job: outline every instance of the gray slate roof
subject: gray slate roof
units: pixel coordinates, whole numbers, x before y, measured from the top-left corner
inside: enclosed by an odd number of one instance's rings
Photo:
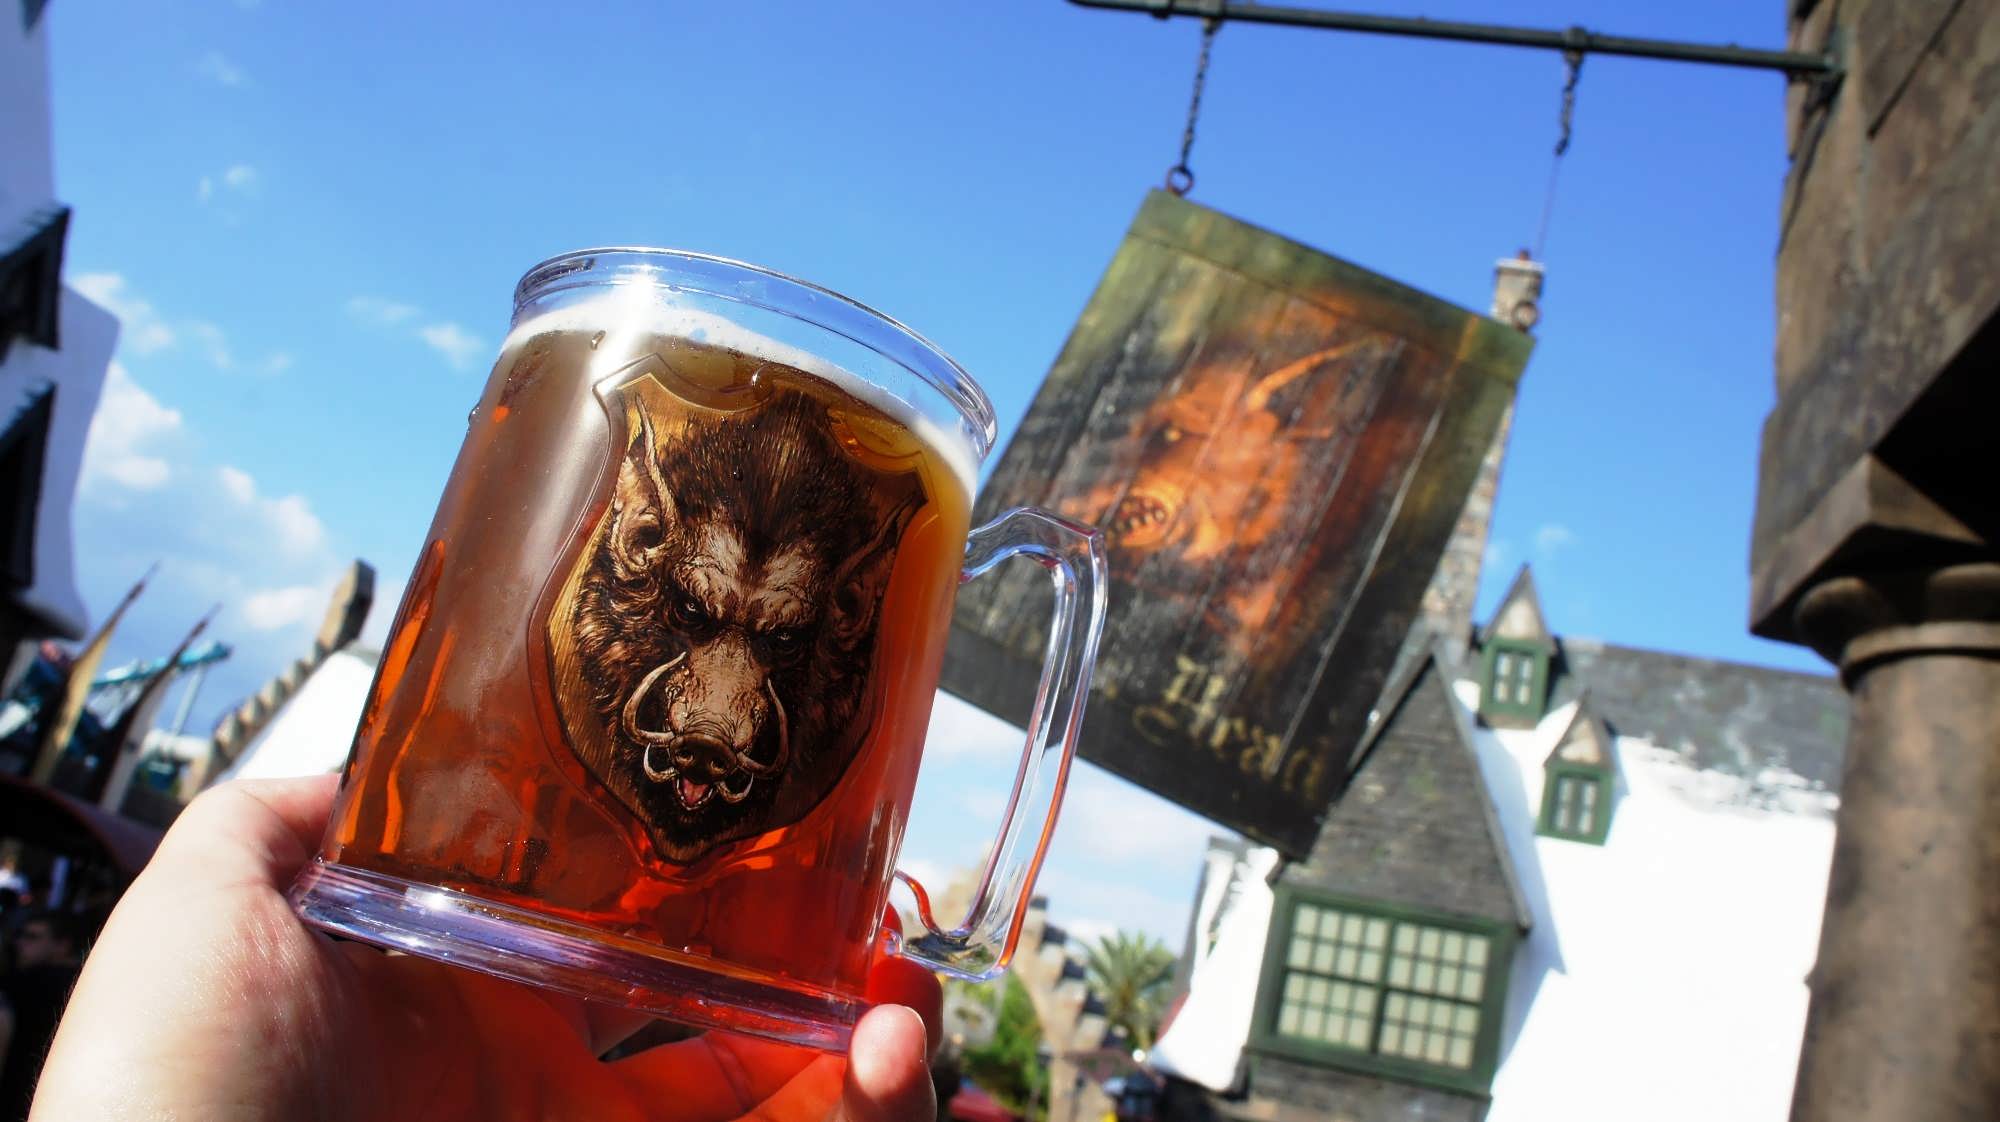
[[[1285,868],[1280,881],[1351,897],[1511,922],[1524,930],[1533,922],[1496,817],[1494,801],[1469,740],[1464,711],[1450,690],[1450,674],[1433,651],[1423,656],[1385,696],[1380,717],[1362,744],[1345,790],[1329,810],[1310,857]]]
[[[1795,773],[1815,787],[1837,792],[1840,785],[1849,701],[1835,678],[1718,660],[1621,646],[1591,639],[1559,637],[1548,708],[1564,706],[1588,689],[1588,703],[1616,735],[1642,738],[1682,754],[1693,766],[1753,780],[1768,767]]]

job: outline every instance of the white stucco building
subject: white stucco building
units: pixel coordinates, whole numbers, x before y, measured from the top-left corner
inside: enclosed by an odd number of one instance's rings
[[[1271,850],[1230,841],[1213,844],[1191,924],[1186,1002],[1152,1054],[1157,1069],[1176,1078],[1169,1117],[1526,1122],[1705,1119],[1781,1122],[1789,1113],[1830,862],[1846,701],[1831,679],[1553,636],[1525,570],[1463,663],[1426,656],[1392,687],[1311,855],[1287,865]]]
[[[11,682],[32,642],[45,638],[82,638],[90,622],[75,583],[71,519],[86,439],[118,333],[117,319],[61,281],[69,211],[60,201],[54,183],[47,42],[42,0],[0,0],[0,665],[0,688]]]

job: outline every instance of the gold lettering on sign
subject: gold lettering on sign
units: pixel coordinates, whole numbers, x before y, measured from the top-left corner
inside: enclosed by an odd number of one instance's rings
[[[1276,775],[1284,754],[1283,738],[1244,717],[1226,714],[1223,707],[1231,681],[1184,655],[1176,655],[1174,676],[1157,702],[1138,707],[1133,714],[1134,729],[1148,742],[1167,748],[1190,740],[1203,746],[1218,759],[1240,771],[1268,779]]]

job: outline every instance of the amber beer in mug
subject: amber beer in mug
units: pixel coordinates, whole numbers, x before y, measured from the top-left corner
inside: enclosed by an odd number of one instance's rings
[[[516,289],[513,324],[478,406],[380,660],[323,847],[292,893],[306,919],[343,935],[682,1020],[833,1049],[844,1047],[876,957],[900,953],[961,977],[987,978],[1004,968],[1062,796],[1103,616],[1102,541],[1095,531],[1036,510],[1014,510],[980,529],[968,527],[976,470],[994,435],[990,404],[957,364],[900,324],[825,290],[748,265],[688,253],[621,249],[569,253],[533,268]],[[884,920],[958,583],[1017,553],[1031,555],[1055,572],[1057,621],[1015,794],[967,915],[938,922],[916,882],[921,928],[905,935]]]

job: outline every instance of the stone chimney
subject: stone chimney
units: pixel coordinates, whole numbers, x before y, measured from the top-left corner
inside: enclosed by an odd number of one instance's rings
[[[1539,320],[1539,305],[1544,282],[1545,266],[1531,259],[1527,250],[1521,250],[1517,257],[1496,262],[1494,298],[1489,313],[1491,317],[1525,332],[1531,330]]]

